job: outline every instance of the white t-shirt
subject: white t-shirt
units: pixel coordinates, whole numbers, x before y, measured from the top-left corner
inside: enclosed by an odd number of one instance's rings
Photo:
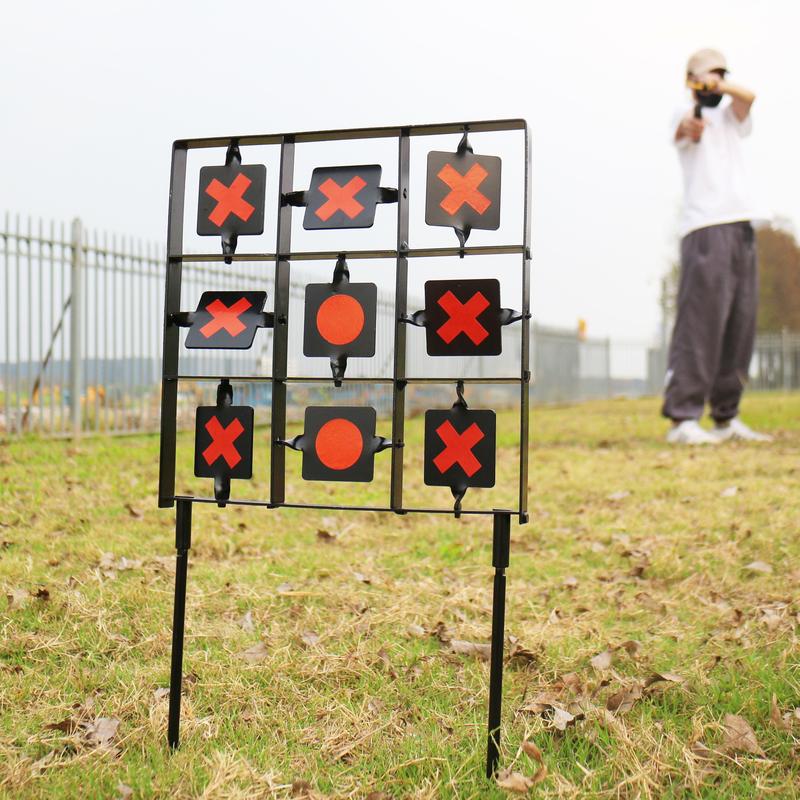
[[[751,191],[744,160],[742,139],[751,133],[752,122],[750,113],[742,123],[734,114],[730,99],[726,98],[716,108],[703,108],[702,115],[706,126],[698,144],[686,137],[676,141],[674,136],[681,119],[693,110],[693,105],[677,110],[673,118],[671,130],[682,168],[684,189],[684,203],[679,226],[679,233],[681,237],[694,230],[712,225],[741,221],[763,219],[766,215],[757,207]]]

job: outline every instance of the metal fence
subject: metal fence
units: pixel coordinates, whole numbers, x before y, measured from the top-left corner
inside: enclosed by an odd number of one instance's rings
[[[164,261],[163,247],[86,230],[78,219],[68,226],[5,215],[0,233],[0,403],[0,434],[40,433],[69,436],[79,432],[125,433],[157,430],[159,417]],[[574,402],[594,398],[660,393],[666,364],[663,349],[639,342],[579,338],[576,331],[532,325],[533,402]],[[514,371],[519,355],[519,325],[504,329],[503,355],[495,359],[441,359],[434,364],[425,354],[424,335],[418,328],[408,331],[408,369],[421,376],[446,367],[449,374],[489,378]],[[751,382],[759,389],[800,389],[800,333],[760,334],[751,368]],[[182,308],[194,309],[203,290],[265,288],[270,297],[272,277],[260,263],[238,262],[223,271],[207,263],[184,263]],[[182,373],[203,376],[269,373],[272,359],[270,335],[257,337],[255,348],[245,351],[202,351],[182,349]],[[347,375],[366,378],[392,375],[393,298],[379,292],[375,359],[352,359]],[[303,290],[310,277],[296,266],[293,270],[290,310],[290,372],[323,377],[330,374],[327,363],[302,357]],[[198,381],[181,386],[179,421],[185,428],[193,424],[194,407],[211,397],[213,383]],[[337,399],[369,402],[382,411],[389,394],[367,383],[337,389]],[[271,387],[268,383],[237,385],[237,402],[268,407]],[[516,403],[519,394],[499,385],[482,387],[494,406]],[[410,413],[431,403],[422,386],[409,392]],[[304,390],[316,397],[331,390],[314,385]]]

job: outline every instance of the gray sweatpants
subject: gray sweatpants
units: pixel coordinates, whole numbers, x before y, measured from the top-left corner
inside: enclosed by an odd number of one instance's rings
[[[702,227],[687,234],[681,241],[681,269],[676,318],[670,348],[662,415],[676,421],[701,418],[706,400],[710,403],[712,417],[719,423],[737,416],[740,400],[748,374],[755,334],[758,290],[757,261],[754,230],[748,221]]]

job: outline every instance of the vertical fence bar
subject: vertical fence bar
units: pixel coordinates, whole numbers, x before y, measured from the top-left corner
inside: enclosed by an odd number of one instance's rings
[[[70,288],[71,298],[70,321],[70,410],[71,430],[73,438],[79,438],[81,431],[81,403],[82,365],[81,340],[82,302],[81,288],[82,282],[82,226],[79,218],[75,218],[72,223],[71,245],[72,249]]]
[[[3,243],[3,266],[5,294],[4,323],[5,345],[5,358],[3,374],[3,400],[6,431],[10,434],[12,430],[10,396],[10,375],[11,355],[10,334],[11,330],[10,321],[11,296],[9,259],[10,243],[10,220],[8,210],[4,216]]]
[[[292,191],[293,181],[295,145],[294,137],[284,137],[281,144],[276,252],[274,308],[271,429],[272,447],[270,466],[270,502],[277,504],[285,502],[285,449],[280,442],[285,438],[286,426],[287,373],[290,294],[290,263],[287,257],[291,248],[291,230],[292,208],[288,203],[284,203],[283,195]]]
[[[408,261],[407,253],[409,246],[409,201],[410,145],[409,128],[402,128],[398,142],[398,196],[396,281],[394,315],[394,346],[392,424],[392,438],[390,496],[390,508],[398,510],[403,507],[403,464],[406,382],[406,340],[407,326],[402,320],[407,312]]]
[[[15,269],[15,291],[17,296],[14,316],[15,322],[16,355],[15,372],[15,425],[17,432],[21,432],[22,409],[20,404],[21,368],[21,326],[19,316],[19,310],[21,306],[21,283],[20,252],[21,247],[20,224],[20,216],[16,213],[15,222],[15,249],[14,253]]]

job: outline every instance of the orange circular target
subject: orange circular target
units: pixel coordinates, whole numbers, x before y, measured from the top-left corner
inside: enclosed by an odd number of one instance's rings
[[[341,418],[335,418],[323,424],[317,435],[315,443],[315,451],[322,464],[332,470],[344,470],[353,466],[361,456],[363,449],[363,442],[362,435],[358,427],[351,421]]]
[[[360,303],[352,296],[341,294],[335,294],[323,301],[318,309],[316,317],[316,326],[321,336],[328,342],[334,345],[345,345],[355,340],[360,334],[363,329],[365,321],[364,311]]]

